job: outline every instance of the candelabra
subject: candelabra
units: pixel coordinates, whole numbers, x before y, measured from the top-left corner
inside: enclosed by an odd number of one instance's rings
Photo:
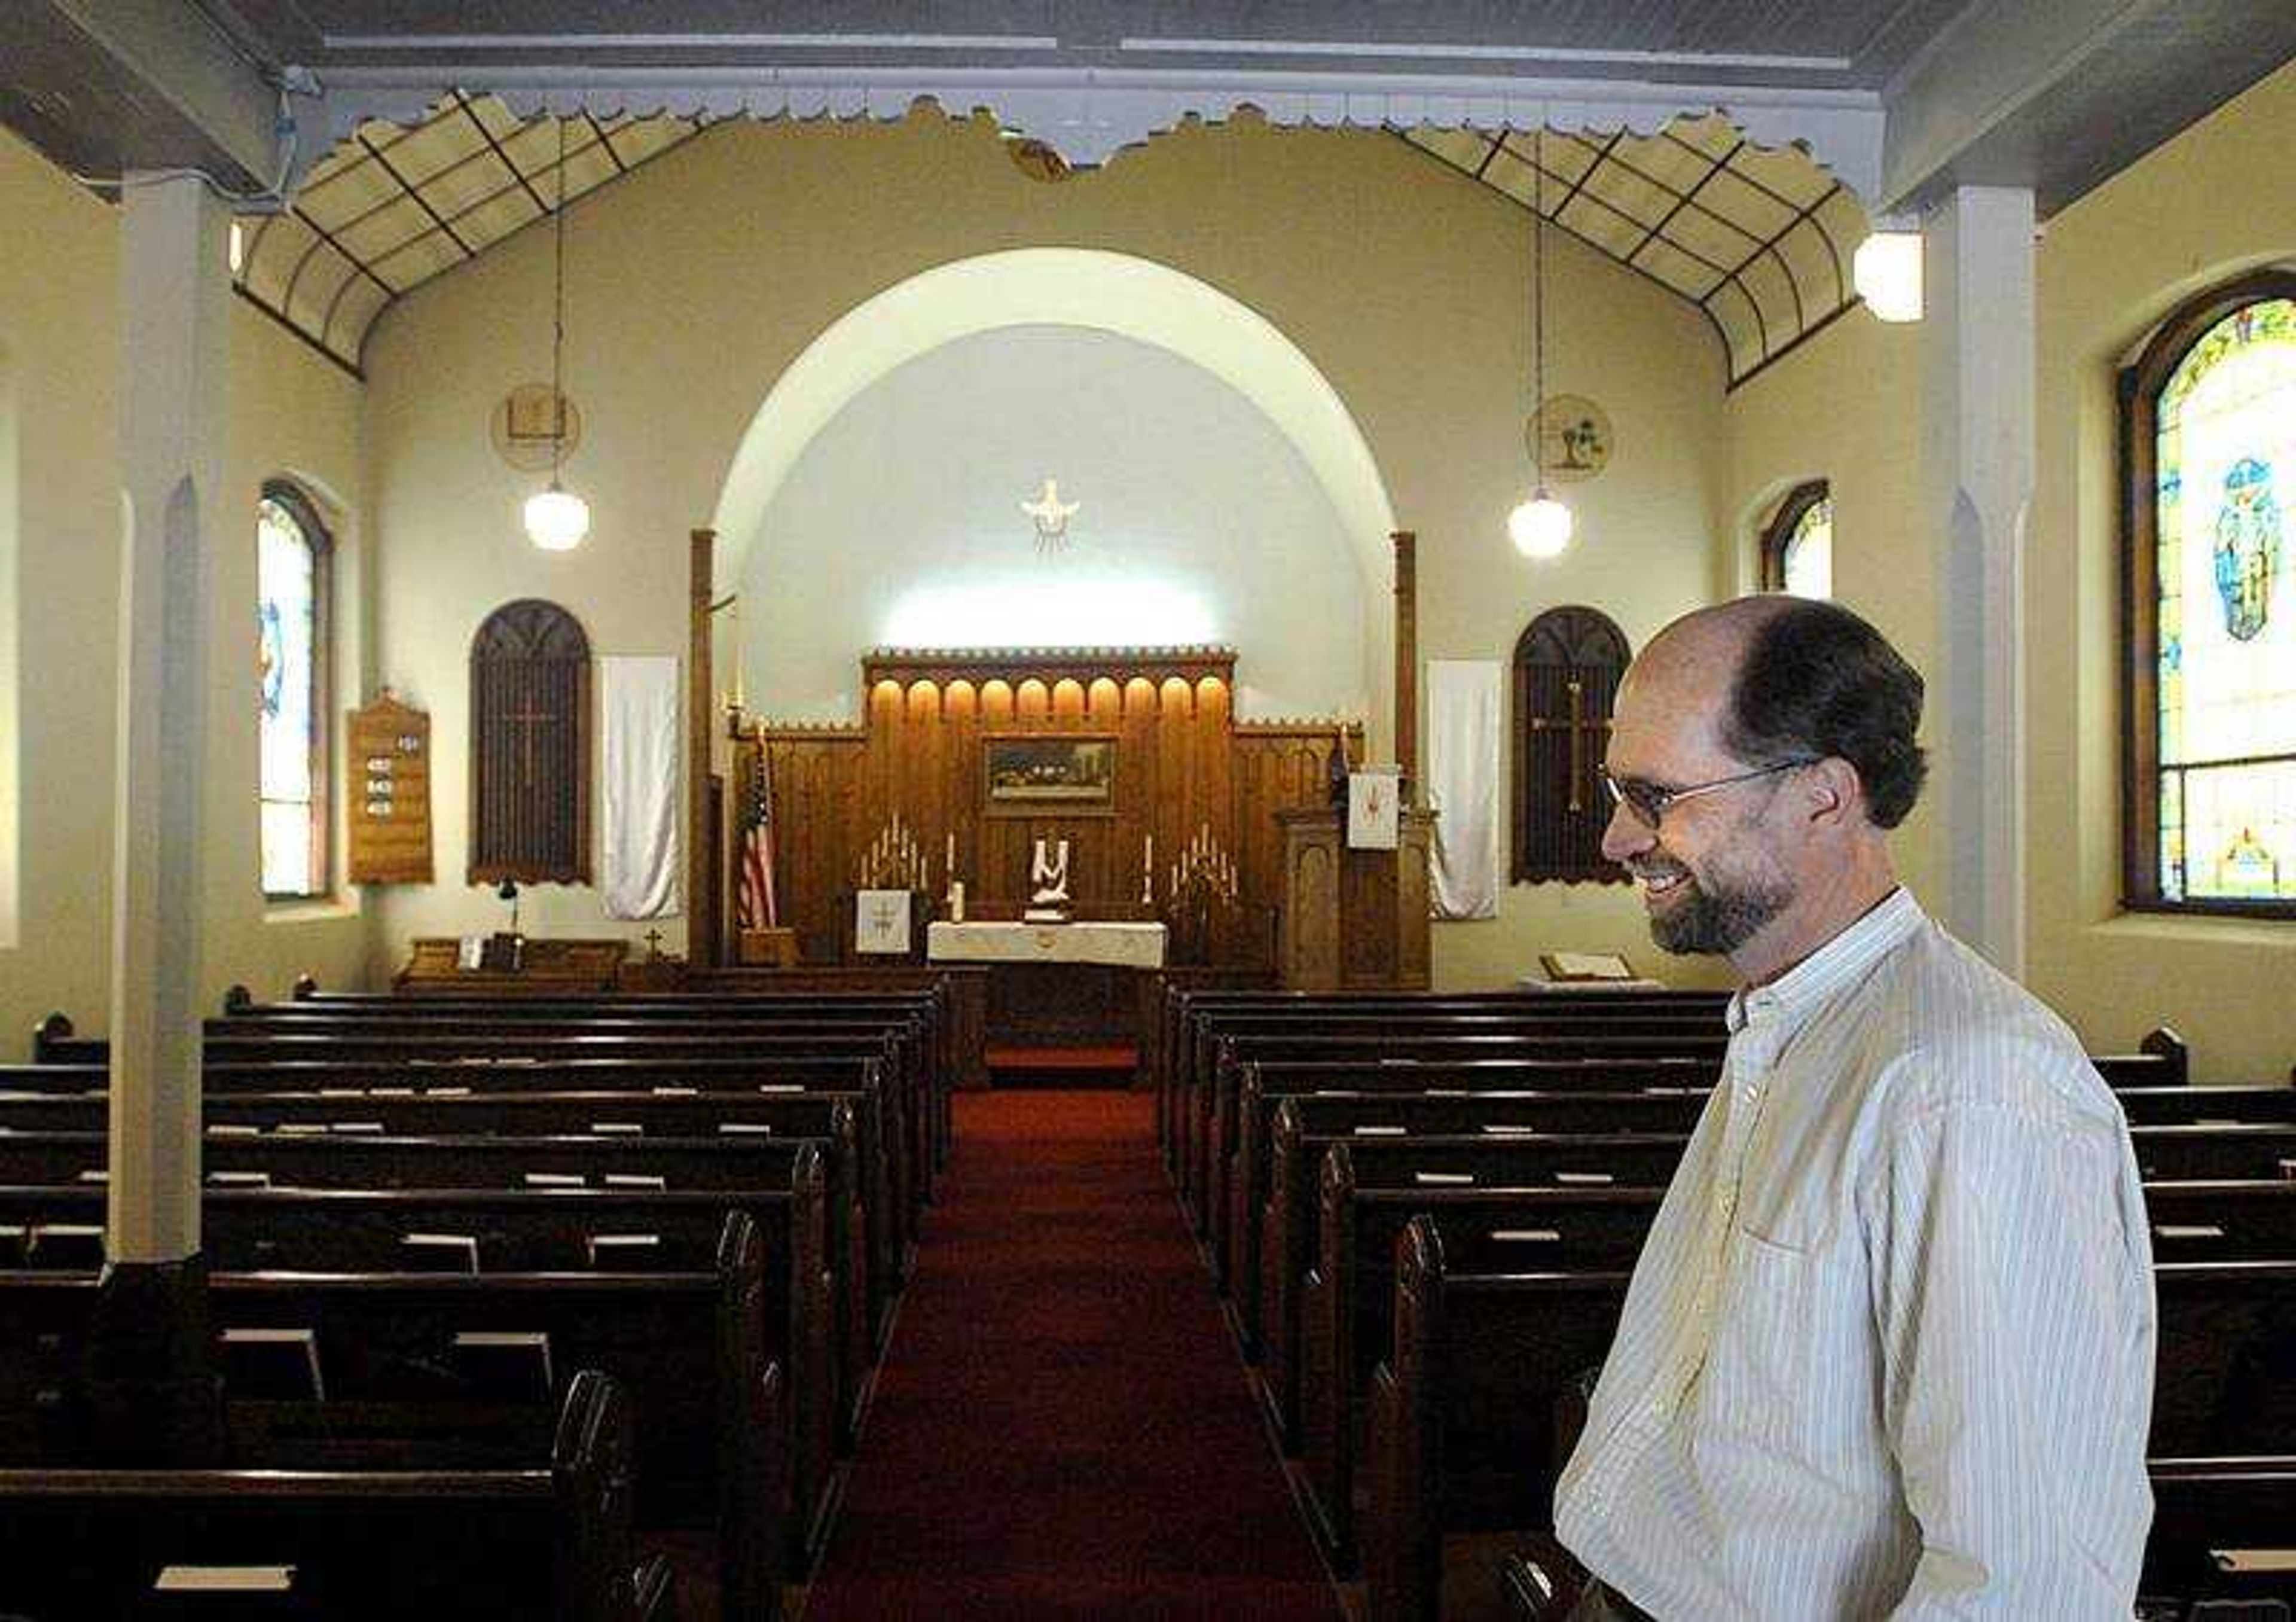
[[[927,881],[927,865],[924,850],[898,811],[872,843],[860,865],[857,888],[924,890]]]
[[[1172,865],[1169,876],[1169,900],[1176,905],[1185,897],[1201,891],[1206,898],[1233,905],[1240,894],[1239,875],[1235,863],[1205,823],[1184,849],[1180,860]]]

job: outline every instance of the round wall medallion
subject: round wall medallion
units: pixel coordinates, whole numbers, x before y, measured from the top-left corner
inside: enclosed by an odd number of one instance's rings
[[[1609,464],[1615,448],[1614,432],[1605,411],[1591,399],[1572,394],[1549,397],[1526,426],[1526,448],[1552,483],[1581,482],[1599,475]]]
[[[517,385],[494,408],[489,430],[496,451],[511,467],[525,473],[546,471],[578,449],[582,435],[582,416],[570,396],[555,396],[547,383],[532,383]],[[555,398],[560,410],[552,409]]]

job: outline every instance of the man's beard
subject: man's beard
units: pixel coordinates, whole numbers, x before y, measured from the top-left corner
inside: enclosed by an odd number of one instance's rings
[[[1685,872],[1684,892],[1670,907],[1650,913],[1649,925],[1655,944],[1671,954],[1730,955],[1753,938],[1785,910],[1795,896],[1792,884],[1782,875],[1773,874],[1734,883],[1726,878],[1710,885],[1685,869],[1671,866],[1667,869]]]

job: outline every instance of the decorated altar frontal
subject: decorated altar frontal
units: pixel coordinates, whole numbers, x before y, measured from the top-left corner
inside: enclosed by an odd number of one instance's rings
[[[1045,925],[1013,922],[943,922],[931,923],[927,933],[927,957],[930,961],[995,963],[1083,964],[1146,969],[1160,968],[1164,965],[1168,931],[1162,922],[1077,922]]]

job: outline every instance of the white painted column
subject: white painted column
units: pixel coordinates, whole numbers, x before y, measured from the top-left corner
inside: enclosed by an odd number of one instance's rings
[[[2036,321],[2033,199],[2029,190],[1967,186],[1952,193],[1926,224],[1923,517],[1943,539],[1940,669],[1931,671],[1927,721],[1946,849],[1942,921],[2006,973],[2021,976],[2024,957],[2026,802],[2021,592],[2023,549],[2035,481]]]
[[[109,1250],[115,1264],[178,1261],[199,1250],[203,817],[209,721],[208,634],[212,556],[229,521],[220,493],[226,455],[229,299],[226,210],[199,181],[184,177],[130,185],[122,204],[119,291],[122,319],[120,457],[124,524],[119,627],[111,1005]]]

